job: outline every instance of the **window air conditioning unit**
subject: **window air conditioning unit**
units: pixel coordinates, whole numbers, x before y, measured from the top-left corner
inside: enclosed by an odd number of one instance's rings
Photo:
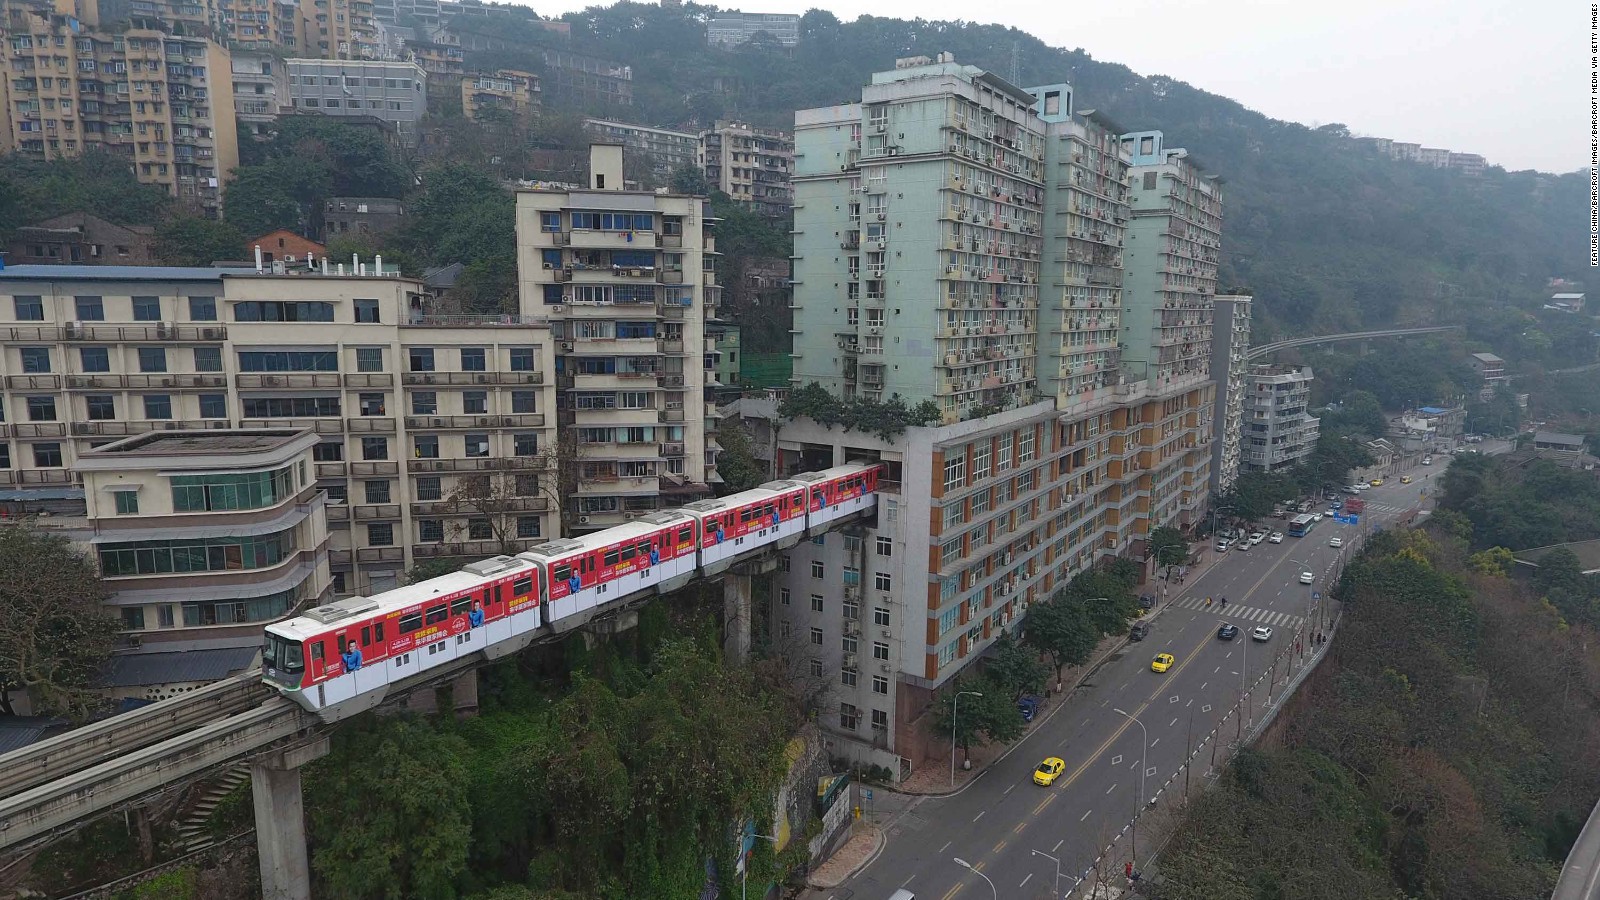
[[[590,520],[590,517],[585,515],[579,515],[578,520],[579,524],[588,524]]]

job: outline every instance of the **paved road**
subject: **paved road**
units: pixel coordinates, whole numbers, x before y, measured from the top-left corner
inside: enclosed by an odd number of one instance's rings
[[[1306,537],[1229,553],[1206,573],[1183,586],[1181,597],[1154,620],[1151,636],[1120,653],[1007,755],[957,795],[916,801],[886,823],[889,839],[881,856],[838,888],[809,892],[808,900],[884,900],[902,886],[929,900],[990,897],[1035,900],[1055,896],[1056,865],[1040,853],[1060,859],[1062,895],[1099,860],[1098,872],[1120,872],[1132,841],[1127,826],[1142,798],[1158,798],[1157,812],[1186,789],[1182,761],[1194,757],[1187,788],[1198,791],[1211,766],[1267,701],[1269,680],[1282,686],[1295,638],[1313,611],[1312,593],[1322,591],[1357,535],[1416,506],[1444,467],[1444,459],[1414,470],[1415,483],[1403,486],[1396,477],[1365,493],[1369,513],[1354,527],[1325,519]],[[1063,757],[1068,769],[1052,788],[1033,786],[1030,773],[1042,757]],[[1156,815],[1149,815],[1138,838],[1141,860],[1154,849]],[[1150,672],[1149,661],[1158,652],[1174,653],[1178,663],[1164,675]],[[1216,639],[1217,624],[1224,618],[1240,626],[1241,636],[1230,643]],[[1244,723],[1233,712],[1245,685],[1252,688]],[[1274,629],[1270,641],[1251,642],[1250,629],[1263,623]],[[952,861],[959,856],[994,882],[993,895],[983,879]],[[1227,608],[1204,606],[1205,597],[1228,598]],[[1313,586],[1300,585],[1297,576],[1307,569],[1315,574]],[[1335,535],[1346,539],[1344,550],[1328,546]]]

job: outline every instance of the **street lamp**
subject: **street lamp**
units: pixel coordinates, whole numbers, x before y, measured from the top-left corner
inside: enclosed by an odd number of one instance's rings
[[[1136,803],[1132,826],[1132,856],[1135,862],[1137,857],[1137,821],[1143,809],[1146,798],[1145,780],[1147,768],[1148,736],[1147,729],[1139,718],[1124,711],[1119,708],[1114,708],[1114,712],[1127,718],[1141,728],[1143,743],[1141,755],[1141,766],[1139,784],[1139,796]]]
[[[1233,505],[1222,505],[1220,506],[1214,506],[1211,511],[1212,529],[1212,538],[1215,539],[1217,535],[1216,519],[1219,511],[1224,510],[1233,510],[1237,507]]]
[[[998,900],[998,894],[997,889],[992,881],[982,872],[970,863],[963,859],[958,857],[952,859],[955,863],[973,872],[983,879],[990,886],[993,897]]]
[[[959,706],[959,700],[963,694],[981,698],[984,694],[973,691],[959,691],[954,695],[952,714],[952,741],[950,775],[950,784],[953,789],[955,785],[955,761],[957,738],[956,740],[957,729],[956,725]]]
[[[741,873],[741,900],[746,900],[746,883],[748,874],[749,862],[748,857],[742,860]],[[775,837],[752,832],[751,837],[760,838],[775,843],[779,840]]]
[[[1058,897],[1061,895],[1060,888],[1060,878],[1061,872],[1059,859],[1049,854],[1036,850],[1031,850],[1033,855],[1040,856],[1050,860],[1055,864],[1055,887],[1053,896]]]

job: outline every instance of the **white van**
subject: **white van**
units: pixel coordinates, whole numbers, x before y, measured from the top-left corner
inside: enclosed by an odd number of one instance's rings
[[[915,900],[915,896],[913,892],[905,889],[898,889],[888,900]]]

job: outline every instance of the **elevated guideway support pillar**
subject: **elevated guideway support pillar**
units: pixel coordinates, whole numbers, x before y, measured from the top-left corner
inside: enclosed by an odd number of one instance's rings
[[[270,753],[251,760],[250,769],[263,900],[312,900],[306,840],[300,767],[327,754],[330,740],[324,735],[304,744]]]
[[[724,657],[728,662],[741,665],[748,662],[752,646],[753,606],[753,579],[778,571],[780,550],[766,553],[736,563],[722,578],[724,609]]]

